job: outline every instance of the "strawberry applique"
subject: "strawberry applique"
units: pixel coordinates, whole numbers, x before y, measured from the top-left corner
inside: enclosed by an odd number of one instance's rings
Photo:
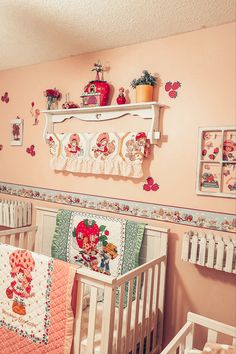
[[[26,149],[26,152],[32,156],[32,157],[35,156],[36,152],[35,151],[35,147],[36,146],[32,145]]]
[[[8,92],[5,92],[3,96],[1,96],[1,101],[7,103],[9,102],[9,99]]]
[[[169,82],[166,82],[165,87],[165,91],[169,93],[168,94],[170,98],[174,98],[174,100],[177,96],[178,95],[177,90],[181,87],[181,83],[178,81],[177,81],[173,83],[171,81],[167,81]]]
[[[147,184],[146,182],[143,186],[143,190],[148,191],[157,191],[159,189],[159,185],[156,183],[154,183],[154,179],[152,177],[148,177],[146,180]]]

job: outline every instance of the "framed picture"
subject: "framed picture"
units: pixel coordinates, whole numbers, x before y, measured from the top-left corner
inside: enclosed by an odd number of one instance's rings
[[[11,136],[10,145],[15,146],[21,146],[23,143],[23,119],[18,118],[10,121],[11,127]]]
[[[207,195],[225,197],[236,198],[236,126],[228,126],[224,127],[215,127],[199,128],[198,156],[197,163],[197,172],[196,193],[200,195]]]

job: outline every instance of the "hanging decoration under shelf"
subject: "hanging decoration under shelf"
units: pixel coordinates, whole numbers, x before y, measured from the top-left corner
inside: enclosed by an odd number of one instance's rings
[[[122,133],[112,132],[92,133],[76,132],[78,133],[50,134],[48,137],[51,157],[50,168],[61,171],[67,171],[75,173],[84,173],[110,175],[116,175],[137,178],[142,177],[143,173],[142,169],[143,159],[148,156],[150,143],[145,132],[126,132]]]
[[[70,171],[76,173],[85,173],[126,176],[128,177],[139,178],[143,176],[142,167],[143,160],[147,153],[149,144],[156,144],[160,138],[160,133],[158,130],[159,124],[160,110],[163,106],[156,102],[149,102],[147,103],[125,104],[121,105],[97,107],[91,107],[72,109],[53,110],[43,111],[46,117],[46,123],[44,133],[44,139],[50,145],[51,161],[51,168],[62,171]],[[114,120],[126,116],[128,121],[129,119],[132,127],[137,116],[150,121],[149,129],[145,132],[138,128],[139,119],[135,125],[138,126],[134,132],[132,128],[126,128],[126,132],[107,132],[100,129],[98,133],[90,133],[79,131],[63,134],[55,134],[54,128],[56,124],[61,123],[68,119],[75,118],[92,124],[94,122],[103,122],[102,127],[107,120]]]

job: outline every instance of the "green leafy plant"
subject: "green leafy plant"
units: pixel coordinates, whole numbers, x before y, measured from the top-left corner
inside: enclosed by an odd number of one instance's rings
[[[143,70],[142,73],[143,75],[140,76],[140,78],[132,80],[130,86],[135,89],[138,85],[148,85],[155,86],[157,83],[157,77],[153,75],[150,74],[147,70]]]

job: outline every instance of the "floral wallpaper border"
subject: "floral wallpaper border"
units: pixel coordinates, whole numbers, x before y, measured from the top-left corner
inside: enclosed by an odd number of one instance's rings
[[[102,196],[96,196],[50,189],[0,182],[0,193],[50,202],[69,205],[96,210],[111,212],[124,215],[128,215],[155,220],[191,226],[229,232],[236,232],[236,217],[232,214],[220,213],[202,210],[182,208],[183,207],[169,206],[144,202],[118,199]]]

